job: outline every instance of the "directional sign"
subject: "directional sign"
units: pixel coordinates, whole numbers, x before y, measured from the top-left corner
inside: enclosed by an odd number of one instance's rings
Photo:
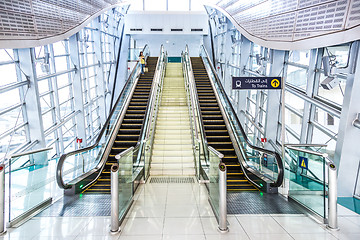
[[[235,90],[247,90],[252,89],[256,90],[263,89],[281,89],[282,87],[281,81],[282,81],[281,77],[233,77],[232,80],[232,89]]]
[[[308,170],[308,158],[303,157],[299,156],[299,167],[303,169]]]

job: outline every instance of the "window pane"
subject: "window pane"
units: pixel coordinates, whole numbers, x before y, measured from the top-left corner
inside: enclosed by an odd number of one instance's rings
[[[288,65],[286,82],[291,84],[295,86],[303,89],[306,90],[307,78],[307,70],[302,68],[299,68],[294,66]]]
[[[0,70],[2,77],[1,76],[0,86],[3,86],[11,83],[15,83],[17,82],[17,78],[15,64],[8,64],[4,65],[0,65]]]
[[[50,108],[51,108],[51,101],[50,94],[47,95],[40,98],[41,112],[43,112]]]
[[[309,65],[310,57],[310,50],[306,50],[304,51],[291,51],[289,55],[289,62],[298,63],[304,65]]]
[[[293,131],[297,133],[297,134],[299,137],[301,132],[302,118],[297,115],[289,110],[290,109],[285,109],[285,120],[286,126],[287,126],[293,130]]]
[[[303,113],[304,111],[304,100],[288,92],[286,92],[285,99],[285,103],[298,111],[298,112]]]
[[[68,69],[67,62],[67,57],[65,56],[61,57],[56,57],[55,59],[55,63],[56,71],[58,72],[63,71]]]
[[[53,44],[54,55],[56,56],[61,55],[63,55],[67,53],[66,50],[65,43],[62,41],[58,42],[57,42]]]
[[[70,90],[69,86],[61,89],[60,89],[58,93],[59,93],[59,103],[60,103],[64,102],[70,98]]]
[[[22,144],[24,144],[26,141],[25,127],[23,127],[15,131],[13,135],[9,135],[5,137],[0,140],[0,158],[2,158],[4,157],[6,152],[10,152]],[[10,127],[6,130],[13,128],[15,123],[16,122],[13,122],[7,126]],[[0,119],[1,127],[1,128],[6,125],[4,125],[5,122]],[[11,139],[10,146],[9,144],[10,138]],[[2,128],[1,131],[3,130]]]
[[[328,55],[335,55],[336,57],[336,67],[346,67],[347,65],[349,55],[350,45],[351,44],[347,44],[345,45],[337,46],[327,47],[325,53]]]
[[[299,139],[298,139],[292,134],[287,130],[286,129],[285,138],[285,142],[288,143],[292,144],[296,144],[300,143]]]
[[[3,93],[0,94],[0,111],[10,106],[14,105],[18,103],[20,103],[19,89],[13,89],[13,90]]]
[[[0,49],[0,62],[4,62],[11,61],[14,59],[13,52],[13,50],[11,49]]]
[[[321,109],[316,107],[315,112],[315,118],[316,122],[330,130],[335,133],[339,132],[338,131],[339,123],[340,119],[326,112]]]
[[[53,122],[52,111],[49,112],[43,115],[43,121],[44,129],[45,131],[53,125]]]
[[[189,0],[180,0],[182,1],[176,0],[168,0],[168,10],[171,11],[189,11]]]
[[[312,144],[327,144],[326,150],[325,151],[330,159],[334,159],[335,148],[336,146],[336,141],[332,139],[327,135],[315,127],[314,127],[312,139]]]
[[[1,134],[15,127],[15,126],[16,121],[18,126],[19,125],[23,123],[23,119],[21,111],[21,107],[20,107],[13,110],[6,113],[7,114],[0,115],[0,134]],[[18,116],[20,118],[17,120]]]

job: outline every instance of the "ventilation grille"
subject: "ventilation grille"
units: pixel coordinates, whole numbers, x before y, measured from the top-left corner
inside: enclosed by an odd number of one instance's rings
[[[201,32],[204,30],[201,28],[194,28],[190,30],[193,32]]]
[[[142,28],[131,28],[130,31],[142,31]]]
[[[151,31],[158,32],[160,32],[164,30],[161,28],[151,28]]]
[[[194,183],[194,178],[192,177],[153,177],[150,179],[150,183]]]
[[[174,28],[176,29],[171,29],[172,32],[180,32],[184,30],[182,29]]]
[[[276,41],[296,41],[314,37],[326,34],[336,33],[340,31],[346,30],[360,25],[360,0],[340,0],[336,1],[332,0],[270,0],[237,1],[231,0],[218,1],[217,5],[233,16],[237,23],[248,32],[257,37],[265,40]]]
[[[7,0],[5,1],[0,1],[0,39],[19,39],[23,40],[28,39],[38,39],[55,36],[62,34],[82,23],[92,15],[113,4],[121,2],[121,0],[38,0]]]

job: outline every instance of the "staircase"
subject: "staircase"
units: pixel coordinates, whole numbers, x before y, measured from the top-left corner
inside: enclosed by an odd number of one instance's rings
[[[226,126],[212,86],[204,65],[200,57],[192,57],[191,59],[195,82],[200,105],[200,110],[202,115],[202,119],[205,130],[206,139],[208,144],[224,155],[223,161],[227,167],[227,187],[228,191],[252,191],[257,190],[245,177],[240,165]]]
[[[194,159],[193,155],[190,130],[190,124],[187,104],[186,99],[185,85],[183,77],[182,67],[181,63],[168,63],[166,69],[166,73],[163,84],[162,97],[157,120],[150,172],[150,176],[186,176],[195,175]]]
[[[140,76],[136,86],[128,108],[126,110],[125,116],[119,129],[118,134],[113,145],[105,166],[99,178],[91,185],[82,192],[88,193],[110,193],[110,169],[112,165],[117,162],[115,156],[125,150],[132,146],[135,147],[139,139],[142,126],[149,98],[157,61],[157,57],[149,57],[147,61],[148,72]]]

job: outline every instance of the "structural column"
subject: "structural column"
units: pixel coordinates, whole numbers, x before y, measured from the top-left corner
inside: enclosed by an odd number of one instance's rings
[[[106,115],[106,103],[105,94],[106,90],[104,77],[103,70],[104,72],[103,65],[103,59],[101,45],[102,44],[101,39],[101,34],[100,17],[97,17],[93,22],[94,26],[97,30],[93,31],[94,44],[94,48],[96,59],[97,59],[99,64],[95,67],[96,69],[96,82],[98,86],[97,89],[98,89],[97,93],[102,98],[98,100],[99,105],[99,112],[101,123],[104,124],[107,118]]]
[[[41,107],[40,102],[38,85],[37,81],[36,72],[34,48],[23,48],[18,50],[18,54],[20,61],[19,66],[22,70],[28,77],[29,85],[29,89],[25,90],[26,96],[24,100],[26,103],[26,110],[27,114],[30,137],[30,142],[39,141],[33,148],[34,150],[46,147],[44,132],[43,127],[43,122],[41,112]]]
[[[77,127],[78,136],[76,137],[83,139],[83,144],[85,145],[87,141],[86,140],[86,131],[84,106],[83,97],[83,89],[81,81],[80,60],[79,56],[78,37],[78,33],[69,38],[70,57],[74,64],[77,69],[78,70],[74,72],[73,77],[73,83],[72,85],[74,90],[72,91],[79,93],[74,95],[74,110],[75,112],[80,111],[80,113],[75,116]]]
[[[360,57],[359,48],[360,42],[356,41],[351,46],[347,79],[341,115],[335,152],[335,163],[338,167],[338,196],[352,197],[354,193],[354,190],[357,178],[358,170],[360,159],[360,150],[359,146],[360,130],[353,125],[353,121],[356,119],[357,115],[360,111]]]

